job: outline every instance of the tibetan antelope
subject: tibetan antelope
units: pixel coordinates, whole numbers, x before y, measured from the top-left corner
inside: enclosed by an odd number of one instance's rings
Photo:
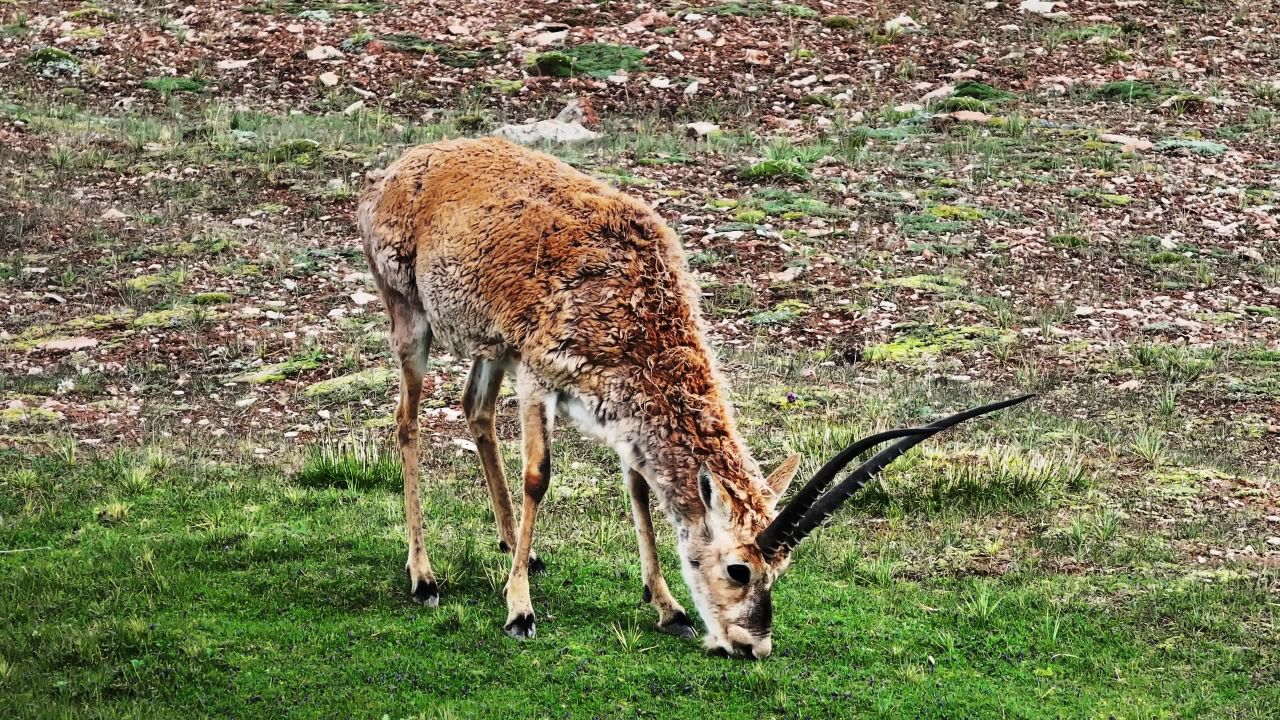
[[[708,649],[734,657],[761,658],[771,654],[772,586],[789,565],[790,550],[876,472],[924,438],[967,419],[1014,404],[1026,398],[989,405],[919,428],[883,432],[856,443],[829,461],[781,512],[777,506],[801,461],[794,455],[765,477],[735,427],[726,386],[716,369],[699,310],[699,292],[676,237],[649,206],[550,157],[497,139],[445,141],[410,149],[373,180],[358,204],[358,223],[372,275],[390,318],[390,343],[402,369],[396,429],[403,468],[410,592],[419,603],[437,605],[439,591],[423,542],[418,459],[420,394],[433,342],[474,361],[461,399],[491,500],[501,549],[513,555],[505,591],[508,610],[504,628],[513,638],[532,638],[536,630],[527,577],[544,569],[533,549],[534,519],[550,483],[552,421],[560,415],[618,452],[638,540],[646,601],[658,612],[660,630],[687,638],[696,634],[692,622],[668,588],[659,564],[650,512],[651,494],[676,529],[682,574],[704,624]],[[513,373],[521,431],[524,497],[517,525],[497,445],[495,408],[501,381]],[[863,452],[889,440],[897,440],[830,490],[822,493],[843,467]]]

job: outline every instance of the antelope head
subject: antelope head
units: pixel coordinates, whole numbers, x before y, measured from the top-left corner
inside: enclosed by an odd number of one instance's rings
[[[683,575],[706,627],[706,646],[715,653],[752,660],[768,656],[772,649],[772,588],[789,566],[792,550],[887,465],[927,438],[967,420],[1021,403],[1033,396],[1029,395],[961,412],[921,427],[884,431],[856,441],[826,462],[780,511],[776,506],[797,470],[801,456],[793,455],[767,478],[747,483],[725,482],[704,465],[698,473],[698,491],[705,510],[701,522],[693,521],[680,528],[678,545]],[[896,441],[870,458],[830,488],[837,475],[860,455],[889,441]]]

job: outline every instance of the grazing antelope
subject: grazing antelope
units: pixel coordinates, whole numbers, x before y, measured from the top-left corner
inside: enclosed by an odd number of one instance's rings
[[[514,638],[532,638],[536,630],[527,577],[544,569],[532,548],[535,516],[550,484],[550,439],[557,414],[610,445],[620,458],[640,549],[645,599],[659,613],[658,629],[680,636],[694,636],[693,623],[669,590],[659,564],[650,512],[650,493],[676,529],[682,574],[705,625],[707,648],[736,657],[761,658],[771,654],[772,586],[788,566],[791,549],[882,467],[926,437],[975,416],[1020,402],[1024,397],[962,413],[925,427],[885,432],[855,443],[834,458],[779,513],[777,505],[800,463],[792,455],[765,478],[734,425],[729,396],[706,341],[696,286],[676,238],[650,207],[550,157],[497,139],[448,141],[412,148],[375,179],[358,204],[358,221],[371,271],[390,318],[390,342],[401,366],[401,384],[396,419],[403,470],[410,591],[416,601],[435,606],[440,593],[423,542],[418,460],[418,407],[432,342],[473,360],[462,400],[493,507],[501,549],[514,556],[506,588],[506,632]],[[495,434],[495,407],[502,378],[514,373],[522,440],[524,502],[517,526]],[[898,439],[824,495],[823,490],[848,462],[881,442]]]

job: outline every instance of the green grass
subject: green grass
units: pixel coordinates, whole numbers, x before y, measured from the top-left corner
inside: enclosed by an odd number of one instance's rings
[[[539,548],[551,570],[532,585],[541,620],[537,639],[519,644],[501,632],[506,561],[498,552],[475,469],[444,454],[428,459],[428,543],[446,592],[440,608],[423,609],[404,597],[402,512],[394,469],[379,460],[352,473],[381,481],[360,485],[316,480],[316,460],[293,479],[272,468],[158,456],[61,459],[4,454],[0,563],[0,711],[7,716],[257,716],[286,710],[291,717],[376,716],[561,716],[572,696],[572,717],[701,717],[731,714],[762,717],[1197,716],[1263,717],[1280,699],[1274,657],[1273,603],[1261,580],[1058,574],[1031,563],[989,580],[944,573],[907,576],[902,555],[921,539],[885,546],[845,519],[805,546],[776,591],[775,656],[757,665],[707,657],[698,644],[657,634],[640,596],[639,570],[623,499],[617,491],[571,498],[554,495],[540,516]],[[669,532],[663,527],[664,563],[676,584]],[[1105,544],[1112,535],[1086,529],[1087,542]],[[563,467],[563,485],[581,483],[582,474]]]
[[[531,67],[537,74],[564,77],[579,75],[603,78],[623,70],[631,72],[644,70],[644,51],[637,47],[600,43],[590,43],[557,50],[539,53],[531,60]]]
[[[1279,701],[1271,601],[1259,580],[1057,574],[1031,564],[989,580],[944,573],[906,578],[906,561],[843,520],[808,544],[776,591],[776,654],[756,666],[704,656],[698,643],[658,635],[640,598],[639,571],[621,493],[570,498],[555,495],[541,514],[538,546],[551,571],[533,584],[540,636],[527,644],[510,641],[500,629],[506,559],[497,552],[475,469],[442,455],[428,458],[428,540],[436,568],[447,582],[442,607],[425,610],[404,598],[398,469],[380,456],[357,461],[336,446],[313,456],[293,479],[267,466],[232,466],[217,461],[122,455],[76,461],[5,454],[0,542],[10,552],[0,557],[0,708],[9,716],[39,715],[240,716],[287,713],[299,717],[432,713],[436,716],[560,715],[563,697],[574,697],[573,716],[703,716],[728,713],[754,716],[1077,716],[1262,716]],[[674,576],[670,537],[663,527],[663,562]],[[561,481],[575,487],[579,472]]]
[[[144,88],[154,90],[166,95],[178,92],[189,92],[193,93],[200,92],[204,87],[204,82],[198,78],[182,77],[150,77],[141,81]]]

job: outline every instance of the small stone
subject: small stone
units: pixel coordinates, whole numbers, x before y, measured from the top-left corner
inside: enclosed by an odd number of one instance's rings
[[[100,219],[111,222],[119,222],[127,219],[127,215],[115,208],[110,208],[102,213]]]
[[[922,105],[927,105],[932,102],[946,98],[954,94],[956,88],[952,85],[948,84],[935,89],[927,93],[920,98],[918,103]]]
[[[335,47],[328,45],[321,45],[311,49],[306,52],[307,60],[318,61],[330,60],[343,58],[344,54]]]
[[[365,104],[363,100],[357,100],[348,106],[342,111],[344,115],[348,115],[349,116],[365,108]]]
[[[98,344],[98,340],[88,337],[73,337],[48,340],[39,345],[44,350],[70,352],[96,347]]]
[[[530,144],[542,141],[561,143],[575,142],[597,138],[601,135],[586,128],[579,122],[564,122],[554,119],[550,119],[531,123],[503,125],[493,131],[492,135],[523,144]]]
[[[918,30],[920,27],[919,23],[905,13],[904,13],[885,22],[883,27],[885,31],[890,33],[897,32],[904,32]]]
[[[335,87],[339,82],[339,78],[334,72],[326,72],[318,75],[318,79],[325,87]]]
[[[252,59],[244,59],[242,60],[224,60],[216,62],[216,68],[220,70],[238,70],[247,67],[255,61]]]
[[[990,116],[982,112],[966,110],[953,112],[948,115],[951,119],[961,122],[984,124],[990,121]]]
[[[1098,136],[1099,141],[1107,143],[1122,145],[1122,150],[1128,151],[1137,150],[1145,151],[1151,149],[1153,145],[1151,141],[1141,138],[1119,134],[1103,133]]]
[[[649,81],[650,86],[658,89],[665,89],[671,87],[671,80],[666,77],[660,76],[652,79]]]
[[[663,11],[658,10],[644,13],[622,27],[623,31],[632,34],[641,32],[650,27],[657,26],[664,26],[670,23],[670,17]]]
[[[714,33],[704,29],[700,28],[694,30],[694,35],[700,40],[704,42],[711,42],[715,37]]]
[[[285,26],[285,30],[290,33],[295,34],[301,34],[306,29],[303,25],[296,23],[292,23]]]
[[[703,121],[698,122],[692,122],[685,125],[686,131],[690,137],[701,138],[707,137],[721,131],[719,124]]]
[[[1268,545],[1275,547],[1280,547],[1280,537],[1272,536],[1273,537],[1268,537],[1266,541]]]
[[[1090,306],[1079,306],[1075,308],[1074,315],[1078,317],[1087,317],[1096,313],[1096,309]]]
[[[768,66],[773,63],[767,52],[757,49],[749,48],[744,50],[744,59],[746,63],[759,66]]]
[[[530,38],[530,42],[533,46],[540,47],[544,47],[561,44],[567,39],[568,29],[561,29],[563,30],[547,31],[539,33]]]
[[[358,305],[363,306],[377,299],[377,295],[372,294],[362,291],[357,291],[350,296],[351,300]]]
[[[801,276],[803,272],[803,268],[797,266],[793,266],[787,268],[780,272],[767,274],[768,280],[775,282],[792,282]]]

